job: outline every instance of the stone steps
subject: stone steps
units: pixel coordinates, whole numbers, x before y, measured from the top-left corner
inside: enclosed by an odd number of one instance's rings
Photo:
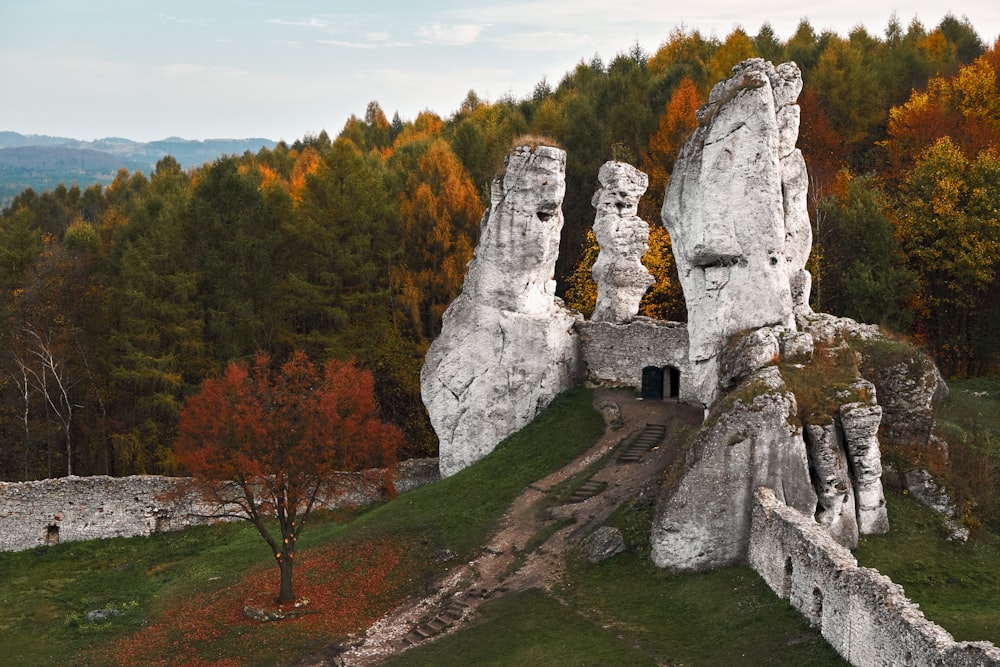
[[[588,480],[574,490],[574,491],[565,502],[567,504],[573,504],[582,502],[602,492],[608,486],[607,482],[600,481]]]
[[[469,605],[454,599],[432,618],[417,625],[403,638],[402,642],[407,646],[411,646],[439,634],[462,619]]]
[[[662,424],[646,424],[642,431],[626,440],[622,449],[617,458],[617,463],[639,463],[644,459],[644,455],[662,444],[666,434],[666,426]]]

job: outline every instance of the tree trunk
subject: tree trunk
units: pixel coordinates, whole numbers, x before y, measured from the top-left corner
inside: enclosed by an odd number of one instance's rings
[[[280,590],[278,600],[279,603],[290,602],[295,600],[292,584],[293,567],[294,565],[292,550],[283,550],[279,563],[280,573]]]

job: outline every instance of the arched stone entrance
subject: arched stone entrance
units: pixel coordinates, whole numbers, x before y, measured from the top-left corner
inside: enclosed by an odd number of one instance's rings
[[[666,397],[675,400],[679,399],[680,387],[680,370],[672,366],[659,367],[655,366],[647,366],[642,369],[642,380],[641,395],[644,400],[662,400]]]
[[[655,366],[647,366],[642,369],[642,380],[641,395],[643,400],[662,400],[664,392],[664,374],[662,368]]]
[[[666,369],[668,377],[669,398],[675,400],[679,400],[680,388],[680,370],[677,368],[669,365]]]

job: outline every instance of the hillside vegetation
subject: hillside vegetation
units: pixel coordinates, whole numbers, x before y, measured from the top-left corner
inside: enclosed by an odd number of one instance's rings
[[[244,604],[263,604],[274,591],[275,572],[265,546],[247,524],[229,524],[138,538],[78,542],[0,556],[0,629],[5,639],[5,656],[19,665],[275,665],[317,651],[333,652],[357,638],[369,622],[407,599],[424,594],[455,565],[476,556],[507,506],[527,485],[562,466],[589,448],[604,429],[587,390],[577,390],[560,398],[534,422],[477,465],[443,481],[409,492],[381,506],[348,515],[323,517],[304,532],[298,576],[310,612],[299,618],[270,624],[249,621],[240,614]],[[533,589],[485,602],[474,619],[459,632],[396,657],[391,665],[548,665],[556,656],[567,665],[688,665],[839,665],[844,663],[787,603],[778,599],[748,567],[732,568],[682,577],[653,567],[649,559],[650,509],[637,509],[627,500],[608,522],[624,532],[629,551],[596,566],[570,553],[564,578],[551,594]],[[928,616],[961,639],[998,641],[995,600],[1000,596],[1000,539],[988,524],[969,544],[947,543],[940,518],[900,493],[887,494],[893,530],[886,536],[866,536],[856,554],[863,565],[877,567],[903,585]],[[97,608],[117,612],[109,620],[89,621],[86,615]],[[977,404],[987,409],[995,398]]]
[[[309,614],[279,623],[257,623],[241,617],[242,607],[274,592],[268,553],[247,525],[224,525],[144,538],[101,540],[0,555],[0,628],[5,638],[5,656],[19,665],[275,665],[330,644],[347,642],[382,613],[431,586],[436,578],[477,552],[507,506],[528,484],[559,468],[590,447],[603,430],[602,418],[592,409],[590,392],[581,390],[562,397],[527,428],[513,436],[483,462],[441,482],[407,493],[380,507],[314,525],[304,535],[299,574],[302,593],[310,598]],[[597,567],[573,558],[564,584],[553,597],[534,590],[489,602],[469,629],[405,656],[405,664],[550,664],[556,654],[566,664],[730,664],[737,655],[757,665],[838,665],[842,663],[808,625],[746,567],[681,578],[655,569],[648,560],[649,514],[625,508],[613,520],[627,533],[631,551]],[[87,621],[87,613],[98,608],[119,612],[107,621]],[[438,558],[445,548],[457,554],[453,561]]]
[[[62,184],[47,192],[23,191],[0,214],[0,346],[8,352],[0,360],[0,478],[18,480],[66,474],[167,472],[181,401],[232,360],[247,360],[262,350],[278,362],[303,349],[317,363],[350,357],[374,373],[382,416],[406,430],[408,454],[433,454],[437,445],[419,398],[419,371],[426,347],[439,331],[442,313],[457,293],[476,241],[492,178],[515,137],[529,133],[553,137],[568,153],[564,230],[557,277],[571,305],[586,310],[594,248],[586,233],[595,216],[590,204],[599,165],[609,158],[629,160],[650,174],[651,186],[640,208],[653,225],[648,263],[659,281],[643,302],[644,314],[682,320],[685,312],[666,233],[655,223],[674,158],[695,122],[695,109],[734,63],[751,56],[796,61],[803,71],[801,148],[809,165],[814,244],[811,263],[814,308],[890,326],[924,341],[947,376],[981,375],[998,369],[996,341],[1000,320],[1000,216],[999,45],[987,49],[970,24],[949,15],[935,28],[892,18],[881,35],[859,27],[846,36],[817,31],[806,21],[784,42],[765,24],[754,36],[738,28],[723,40],[679,28],[652,54],[634,46],[609,60],[582,61],[554,86],[543,79],[529,98],[486,100],[473,93],[447,118],[428,111],[411,120],[388,119],[376,101],[332,138],[326,132],[186,170],[177,158],[163,157],[150,173],[120,171],[108,187]]]
[[[7,131],[0,131],[0,207],[7,207],[18,194],[29,188],[37,192],[54,190],[59,184],[87,186],[94,184],[110,185],[120,169],[150,171],[161,158],[171,155],[185,168],[202,166],[224,154],[241,154],[275,146],[275,142],[267,139],[221,140],[196,141],[173,138],[146,143],[117,138],[108,138],[92,141],[84,141],[63,137],[28,135]]]

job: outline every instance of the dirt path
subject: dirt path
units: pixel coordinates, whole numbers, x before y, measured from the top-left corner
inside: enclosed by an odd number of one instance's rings
[[[701,411],[674,403],[636,400],[631,391],[598,389],[594,392],[594,405],[608,418],[616,405],[621,417],[620,426],[606,428],[604,435],[586,452],[558,471],[530,485],[511,505],[498,524],[497,530],[477,558],[453,569],[440,581],[432,594],[407,603],[386,615],[369,628],[364,638],[340,655],[318,655],[295,663],[296,667],[323,667],[329,665],[360,667],[375,665],[388,656],[406,649],[411,644],[431,641],[461,627],[484,601],[505,593],[539,587],[549,590],[562,576],[567,551],[606,519],[624,501],[636,495],[642,486],[673,460],[678,451],[669,432],[659,447],[642,455],[640,462],[619,463],[617,453],[588,479],[607,486],[585,501],[552,506],[547,513],[538,512],[539,504],[560,483],[584,471],[648,423],[668,423],[672,420],[696,424],[701,421]],[[554,532],[517,567],[518,554],[523,553],[530,540],[541,531],[560,523],[567,524]]]

